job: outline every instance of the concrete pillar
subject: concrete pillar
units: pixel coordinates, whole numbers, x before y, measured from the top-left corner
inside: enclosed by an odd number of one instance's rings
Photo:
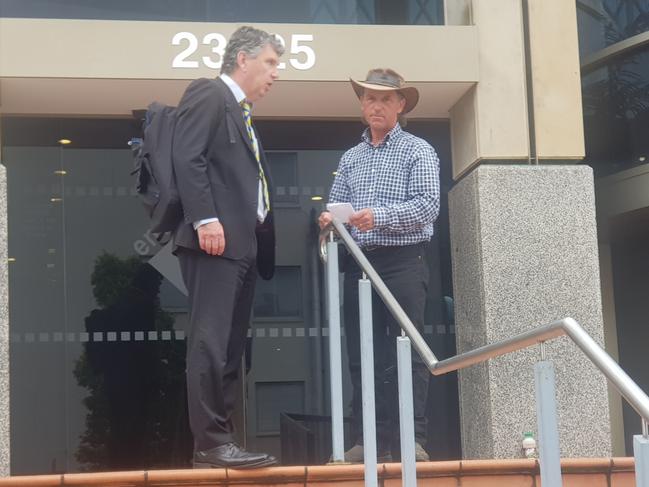
[[[7,204],[6,168],[0,163],[0,477],[8,476],[10,469],[10,433],[9,412],[10,408],[9,369],[9,323],[8,300],[8,267]]]
[[[457,346],[461,353],[567,316],[574,318],[603,346],[604,340],[592,169],[587,166],[482,165],[470,172],[450,192],[449,199]],[[489,363],[470,367],[459,374],[462,446],[464,458],[520,458],[523,432],[536,430],[533,365],[539,358],[539,349],[529,349],[492,359]],[[566,336],[550,342],[546,347],[547,359],[553,361],[556,368],[559,431],[562,457],[611,456],[610,418],[606,379]]]

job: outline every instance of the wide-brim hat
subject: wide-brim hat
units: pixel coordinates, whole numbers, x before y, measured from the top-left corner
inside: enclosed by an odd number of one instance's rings
[[[355,80],[350,77],[350,81],[357,96],[361,97],[365,89],[370,89],[380,91],[397,91],[403,96],[406,102],[402,114],[408,113],[417,105],[419,98],[419,92],[415,87],[407,85],[401,77],[395,72],[390,70],[377,69],[370,71],[364,81]]]

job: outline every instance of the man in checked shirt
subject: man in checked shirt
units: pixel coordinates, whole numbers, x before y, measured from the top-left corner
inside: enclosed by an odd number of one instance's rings
[[[428,279],[425,249],[432,235],[440,204],[439,161],[435,150],[425,141],[402,130],[403,116],[414,108],[419,98],[418,89],[406,86],[402,77],[392,69],[372,69],[364,81],[349,80],[359,99],[363,118],[368,127],[362,135],[362,141],[342,155],[329,198],[330,203],[349,202],[355,210],[349,221],[352,236],[414,324],[422,332]],[[378,296],[373,292],[375,382],[378,462],[392,461],[392,451],[398,438],[398,395],[396,375],[396,337],[402,333],[399,326]],[[355,426],[356,444],[344,454],[348,462],[363,462],[358,295],[358,282],[362,273],[352,256],[346,256],[344,264],[344,321],[350,372],[353,388],[352,411]],[[427,422],[425,411],[428,390],[429,372],[418,354],[412,351],[416,461],[428,461],[429,457],[425,449]],[[323,212],[319,218],[320,228],[326,226],[332,219],[330,212]]]

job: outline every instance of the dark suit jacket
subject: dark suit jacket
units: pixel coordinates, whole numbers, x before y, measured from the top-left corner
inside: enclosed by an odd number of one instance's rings
[[[201,251],[193,222],[216,216],[223,225],[226,243],[223,257],[236,260],[248,255],[252,245],[257,244],[257,267],[262,278],[270,279],[274,273],[275,253],[275,238],[272,212],[269,212],[263,224],[258,226],[257,214],[259,173],[258,164],[243,119],[242,110],[229,88],[220,78],[210,79],[201,78],[192,82],[185,92],[177,108],[177,119],[173,143],[174,172],[183,208],[184,218],[174,234],[174,251],[181,247]],[[270,174],[258,135],[262,166],[272,195]]]

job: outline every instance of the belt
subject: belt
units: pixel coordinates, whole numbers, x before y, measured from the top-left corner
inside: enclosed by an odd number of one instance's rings
[[[400,248],[398,249],[410,247],[421,246],[427,243],[428,242],[418,242],[418,243],[406,245],[404,246],[389,246],[373,245],[361,247],[362,252],[370,252],[382,249],[393,249]]]
[[[380,249],[385,248],[384,246],[380,246],[374,245],[376,246],[369,246],[363,247],[360,249],[364,252],[371,252]]]

